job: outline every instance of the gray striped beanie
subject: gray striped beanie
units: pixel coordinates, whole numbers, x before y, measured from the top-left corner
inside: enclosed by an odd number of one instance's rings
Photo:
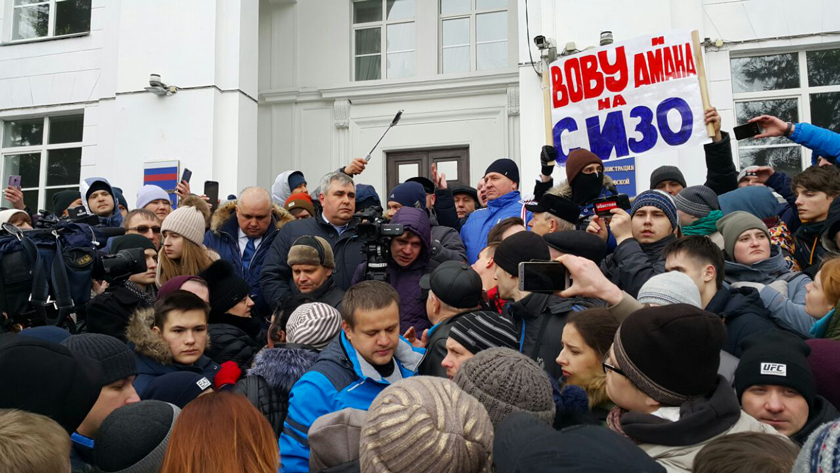
[[[519,348],[516,330],[512,322],[508,319],[494,312],[486,311],[477,311],[456,316],[449,333],[449,337],[458,342],[474,355],[489,348],[502,347],[515,350]]]
[[[379,394],[369,408],[361,434],[360,468],[362,473],[378,473],[408,471],[467,473],[490,472],[492,467],[493,427],[487,412],[478,401],[447,379],[424,376],[414,376],[400,381],[388,387]]]
[[[691,278],[683,273],[675,271],[671,271],[653,276],[640,288],[637,298],[638,302],[644,304],[656,304],[660,306],[675,304],[688,304],[698,308],[703,308],[699,289]]]
[[[689,215],[700,218],[705,217],[714,210],[720,210],[720,206],[718,198],[714,191],[710,188],[703,185],[698,185],[685,188],[678,195],[674,196],[674,202],[677,209]]]
[[[338,333],[341,325],[341,315],[338,310],[328,304],[316,302],[303,304],[293,311],[288,320],[286,329],[287,341],[291,343],[309,345],[320,351],[326,347]]]

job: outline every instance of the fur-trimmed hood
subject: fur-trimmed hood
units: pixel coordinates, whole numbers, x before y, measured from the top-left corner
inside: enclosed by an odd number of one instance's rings
[[[606,393],[606,376],[602,370],[598,370],[594,377],[588,380],[586,384],[580,387],[584,389],[587,395],[590,409],[603,406],[611,402]]]
[[[300,378],[317,360],[319,353],[313,349],[294,344],[279,345],[274,348],[266,348],[260,351],[255,357],[252,368],[248,371],[248,375],[258,375],[262,377],[278,392],[289,393],[294,385]]]
[[[571,187],[568,182],[568,180],[564,180],[563,182],[558,185],[551,188],[546,193],[555,195],[565,197],[570,199],[572,195]],[[603,183],[602,187],[613,187],[614,185],[613,181],[609,175],[604,174],[603,179]]]
[[[219,207],[213,214],[211,220],[211,229],[214,233],[218,233],[219,231],[230,219],[235,217],[235,211],[236,201],[229,201]],[[272,221],[276,229],[280,229],[288,222],[295,220],[294,216],[280,205],[272,203]]]
[[[127,340],[133,345],[134,351],[149,358],[158,363],[164,365],[172,364],[172,355],[168,345],[163,339],[152,330],[154,323],[154,308],[145,308],[143,309],[138,309],[130,318],[126,333]]]

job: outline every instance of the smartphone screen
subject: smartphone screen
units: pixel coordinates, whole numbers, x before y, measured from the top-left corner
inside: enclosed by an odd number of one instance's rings
[[[189,183],[192,175],[192,173],[189,169],[185,168],[182,175],[181,181],[185,181],[185,182]]]
[[[21,176],[19,175],[10,175],[9,178],[8,186],[20,190],[21,186]]]
[[[218,205],[219,191],[219,183],[215,181],[205,181],[204,186],[204,194],[208,197],[211,208],[211,211],[215,211]]]
[[[519,264],[519,290],[529,292],[553,292],[565,290],[570,283],[568,273],[564,265],[558,262],[523,262]]]
[[[747,139],[755,136],[761,133],[761,128],[758,123],[753,122],[734,127],[733,130],[735,136],[737,140]]]

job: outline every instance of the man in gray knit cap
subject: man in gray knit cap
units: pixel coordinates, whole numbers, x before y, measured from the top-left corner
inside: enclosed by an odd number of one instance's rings
[[[61,343],[73,353],[89,357],[99,362],[103,371],[102,387],[98,399],[81,424],[71,436],[72,443],[71,460],[74,470],[83,468],[87,465],[95,465],[93,456],[94,438],[106,417],[118,408],[128,404],[139,402],[139,397],[133,386],[137,371],[134,354],[123,342],[111,336],[100,334],[81,334],[70,336]]]
[[[709,238],[722,249],[724,248],[723,238],[716,228],[716,223],[723,216],[717,196],[711,188],[700,185],[686,188],[674,197],[674,201],[683,235],[701,235]]]
[[[660,190],[674,196],[680,193],[683,189],[687,187],[686,181],[682,173],[678,167],[665,165],[667,166],[661,166],[653,171],[650,178],[650,190]]]
[[[295,240],[289,251],[287,258],[287,263],[291,269],[293,281],[298,291],[312,302],[322,302],[340,310],[341,302],[344,296],[344,290],[337,286],[333,277],[335,266],[333,250],[326,240],[318,236],[304,235]]]

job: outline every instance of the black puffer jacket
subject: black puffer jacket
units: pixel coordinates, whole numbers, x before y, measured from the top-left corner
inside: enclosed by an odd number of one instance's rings
[[[110,287],[103,293],[90,300],[87,304],[86,318],[87,332],[109,335],[127,343],[126,332],[132,314],[138,309],[150,307],[146,302],[123,285]]]
[[[283,429],[283,424],[287,415],[288,403],[288,396],[284,397],[272,388],[264,378],[258,375],[250,375],[242,378],[236,384],[236,390],[247,397],[249,401],[268,421],[274,431],[276,436],[279,437]]]
[[[834,421],[840,416],[840,412],[827,400],[821,396],[817,395],[814,400],[814,406],[809,412],[809,416],[806,423],[800,431],[790,437],[792,440],[800,445],[804,444],[808,438],[817,428],[826,423]]]
[[[221,315],[210,315],[208,330],[210,337],[210,343],[205,351],[205,355],[220,365],[227,361],[235,361],[243,370],[250,366],[255,355],[264,345],[258,341],[260,330],[257,319],[239,317],[228,314]]]
[[[770,312],[765,307],[757,290],[749,287],[733,289],[721,288],[710,301],[705,310],[716,314],[722,318],[727,330],[727,338],[722,350],[736,357],[740,357],[742,352],[740,345],[740,341],[752,334],[764,331],[780,329],[770,318]]]

